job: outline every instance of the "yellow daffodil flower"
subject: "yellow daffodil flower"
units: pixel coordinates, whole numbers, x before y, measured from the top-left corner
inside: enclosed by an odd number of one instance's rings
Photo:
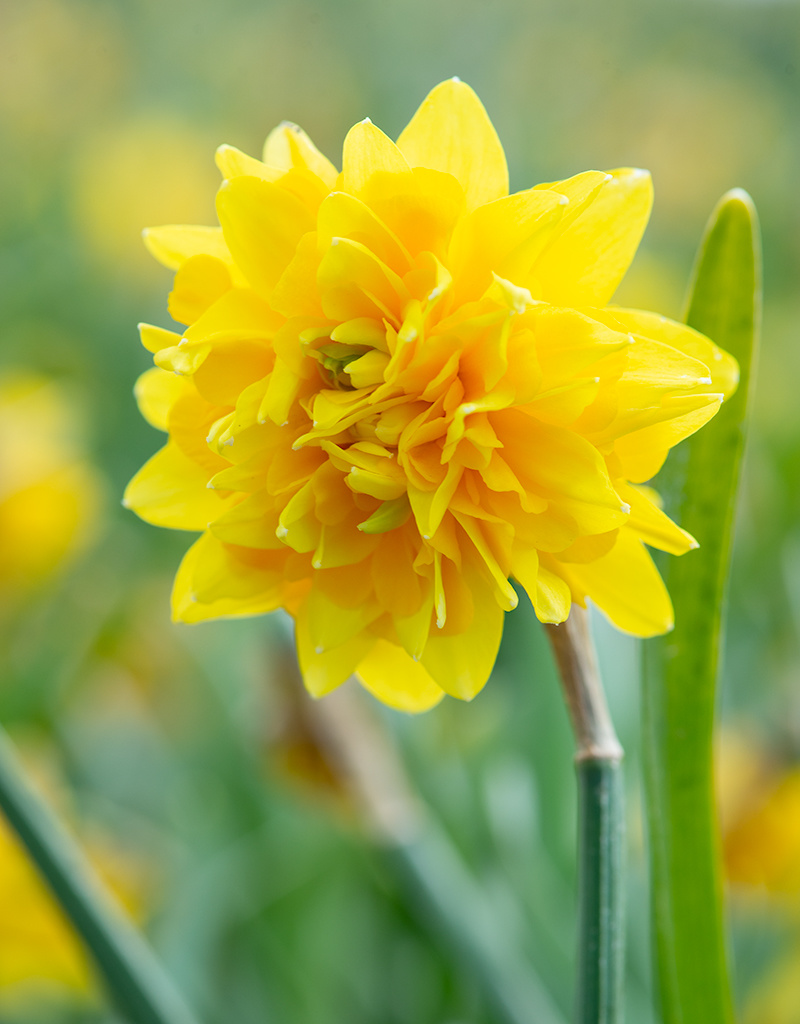
[[[282,124],[268,136],[262,162],[226,145],[216,155],[224,179],[216,200],[221,228],[166,226],[145,233],[151,253],[177,273],[168,306],[183,333],[142,325],[141,334],[157,365],[139,378],[137,393],[142,412],[170,438],[127,487],[126,504],[154,525],[204,532],[183,560],[174,588],[173,618],[186,622],[286,608],[295,618],[299,662],[310,693],[323,696],[355,672],[365,687],[389,704],[408,711],[429,708],[446,693],[468,700],[482,688],[496,659],[505,613],[518,603],[512,577],[526,590],[541,621],[560,622],[589,596],[619,628],[643,637],[671,628],[671,603],[644,543],[678,554],[697,545],[661,512],[654,492],[640,486],[658,471],[669,448],[710,419],[737,382],[736,362],[706,338],[657,314],[606,306],[633,257],[650,213],[651,177],[641,170],[593,171],[509,195],[505,154],[483,106],[470,88],[454,78],[432,90],[395,144],[367,118],[347,133],[340,174],[296,125]]]

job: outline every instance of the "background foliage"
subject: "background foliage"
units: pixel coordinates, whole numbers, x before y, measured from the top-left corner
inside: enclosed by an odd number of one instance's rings
[[[800,150],[800,7],[790,2],[613,0],[607,4],[464,0],[290,0],[156,3],[151,0],[32,0],[0,6],[0,332],[0,371],[37,373],[56,385],[54,444],[81,481],[83,528],[69,560],[22,559],[30,517],[7,503],[8,472],[0,489],[4,555],[0,552],[1,711],[35,776],[138,920],[201,1015],[208,1021],[410,1024],[491,1020],[483,994],[362,824],[336,772],[311,734],[279,622],[267,619],[176,628],[167,621],[170,578],[190,537],[149,528],[118,507],[123,484],[161,442],[134,409],[131,384],[149,362],[133,328],[140,319],[167,326],[168,274],[146,256],[138,235],[145,224],[213,221],[214,147],[224,141],[256,154],[268,130],[284,117],[299,122],[334,161],[348,126],[367,115],[395,136],[433,83],[457,73],[480,94],[506,146],[514,189],[596,167],[643,165],[654,172],[657,205],[645,243],[617,300],[679,317],[692,256],[711,206],[733,184],[749,189],[760,211],[765,242],[765,330],[736,546],[725,667],[721,779],[739,1000],[746,1022],[796,1024],[800,1019],[800,407],[795,394],[800,368],[800,203],[795,182]],[[520,924],[523,946],[565,1014],[569,1009],[574,957],[574,790],[570,736],[543,635],[526,603],[511,615],[494,679],[470,707],[450,700],[418,720],[375,709],[400,746],[414,781],[488,894],[500,922]],[[5,833],[0,838],[0,1019],[9,1024],[109,1021],[86,963]],[[613,712],[626,751],[629,794],[629,1020],[652,1021],[640,791],[637,645],[595,623]],[[6,461],[33,441],[18,408],[0,414],[0,452]]]

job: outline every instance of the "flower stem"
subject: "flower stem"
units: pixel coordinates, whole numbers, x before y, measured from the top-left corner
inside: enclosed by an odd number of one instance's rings
[[[622,1019],[624,953],[623,872],[624,804],[621,763],[623,752],[613,728],[599,674],[586,611],[575,604],[566,623],[547,626],[576,739],[576,767],[579,799],[578,874],[580,912],[577,999],[575,1019],[578,1024],[618,1024]]]
[[[116,908],[79,848],[43,801],[28,784],[8,736],[0,728],[0,808],[67,916],[85,943],[121,1014],[132,1024],[195,1024],[195,1018],[142,938]]]

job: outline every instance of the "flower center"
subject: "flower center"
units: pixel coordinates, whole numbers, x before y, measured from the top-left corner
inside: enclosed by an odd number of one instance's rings
[[[346,344],[331,341],[317,349],[312,349],[311,353],[318,363],[318,367],[323,381],[327,386],[332,386],[338,390],[354,390],[355,386],[351,380],[347,368],[350,363],[360,358],[369,350],[369,346],[362,346]]]

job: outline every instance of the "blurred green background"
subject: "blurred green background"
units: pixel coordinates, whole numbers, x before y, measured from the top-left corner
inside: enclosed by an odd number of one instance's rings
[[[797,3],[731,2],[452,0],[192,0],[12,0],[0,6],[0,691],[0,711],[35,777],[139,923],[205,1022],[322,1024],[488,1024],[499,1019],[470,966],[365,826],[341,773],[321,746],[286,652],[285,630],[277,618],[186,627],[169,624],[170,580],[190,537],[145,526],[118,506],[125,482],[162,441],[135,410],[131,385],[149,363],[134,330],[140,319],[165,326],[169,274],[149,259],[140,242],[141,227],[167,222],[213,223],[214,147],[226,141],[256,155],[268,130],[283,118],[298,122],[336,163],[347,128],[367,115],[395,137],[431,86],[456,73],[479,92],[505,145],[514,190],[593,168],[640,165],[653,171],[657,198],[652,223],[618,301],[680,317],[683,292],[704,222],[720,194],[734,185],[749,189],[761,214],[765,245],[765,324],[732,578],[720,764],[738,998],[745,1022],[796,1024],[800,1018],[800,306],[800,7]],[[516,937],[566,1017],[570,1012],[575,940],[575,802],[570,735],[542,631],[525,601],[510,617],[494,678],[471,706],[449,701],[419,719],[372,707],[385,744],[397,744],[411,779],[489,900],[497,935]],[[5,1024],[112,1020],[77,947],[10,839],[0,832],[0,1020]],[[638,747],[637,644],[595,621],[614,716],[626,750],[629,797],[629,1021],[653,1022]]]

